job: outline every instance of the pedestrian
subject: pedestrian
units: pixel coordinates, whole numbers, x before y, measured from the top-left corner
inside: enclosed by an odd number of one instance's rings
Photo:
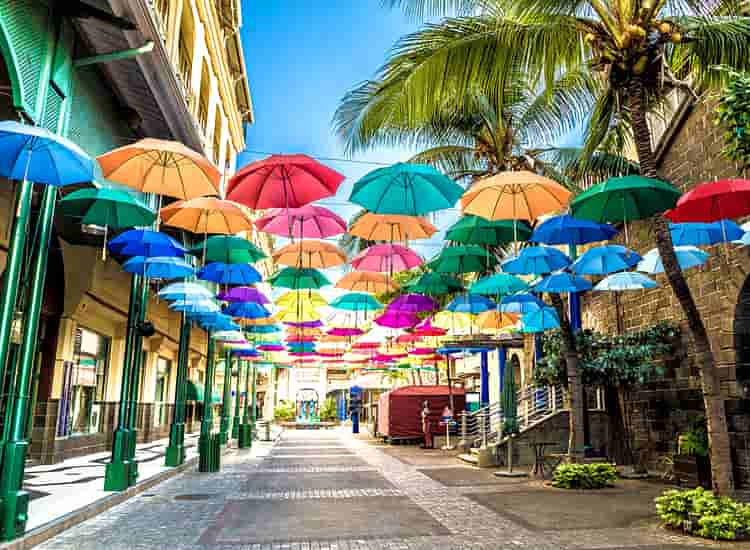
[[[422,425],[424,436],[424,443],[421,448],[428,449],[433,448],[433,443],[432,438],[430,416],[431,413],[430,408],[429,401],[425,400],[423,403],[422,412],[421,410]]]

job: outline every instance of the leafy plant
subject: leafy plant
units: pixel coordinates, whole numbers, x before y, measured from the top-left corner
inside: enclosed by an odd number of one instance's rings
[[[296,407],[294,403],[290,401],[286,400],[281,400],[277,406],[274,411],[274,419],[281,421],[287,421],[294,420],[296,413]]]
[[[332,398],[327,398],[323,403],[320,409],[320,419],[323,421],[332,421],[336,420],[337,416],[337,411],[336,400]]]
[[[665,525],[695,535],[716,540],[733,540],[746,533],[750,530],[750,506],[733,500],[727,497],[720,497],[700,487],[692,490],[668,490],[655,499],[657,514]]]
[[[684,433],[679,436],[679,447],[678,452],[681,454],[696,456],[707,456],[709,451],[709,444],[705,418],[702,418],[692,424],[693,425],[690,430]]]
[[[617,471],[612,464],[604,463],[596,463],[592,464],[564,464],[557,467],[554,472],[552,480],[553,487],[568,489],[597,489],[604,488],[615,480],[618,476]]]
[[[724,136],[725,146],[722,151],[723,155],[729,160],[737,162],[744,168],[750,167],[750,74],[728,70],[730,80],[725,91],[721,96],[716,111],[716,123],[726,128]]]

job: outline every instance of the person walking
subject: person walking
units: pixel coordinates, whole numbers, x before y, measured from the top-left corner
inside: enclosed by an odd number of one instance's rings
[[[423,403],[423,407],[421,413],[423,433],[424,433],[424,443],[421,448],[428,449],[432,449],[433,445],[430,416],[431,412],[430,409],[429,401],[425,400]]]

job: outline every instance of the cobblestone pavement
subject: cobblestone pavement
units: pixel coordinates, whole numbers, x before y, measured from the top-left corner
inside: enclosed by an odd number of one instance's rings
[[[407,550],[466,549],[675,550],[691,548],[750,548],[747,544],[718,545],[671,534],[649,523],[612,527],[577,529],[574,521],[577,495],[571,495],[571,514],[557,524],[548,517],[540,524],[528,519],[529,498],[544,498],[546,489],[524,482],[491,482],[495,478],[477,470],[463,472],[466,484],[457,486],[446,469],[442,476],[389,455],[380,447],[336,429],[325,431],[286,431],[266,457],[241,451],[226,456],[220,474],[187,472],[46,542],[40,549],[132,549],[163,548],[186,550],[207,548],[265,550]],[[610,500],[616,515],[618,493],[613,493]],[[509,511],[491,499],[507,499]]]

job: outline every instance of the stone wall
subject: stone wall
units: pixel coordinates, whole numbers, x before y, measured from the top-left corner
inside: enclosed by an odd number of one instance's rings
[[[583,305],[583,326],[608,333],[643,329],[660,321],[678,322],[684,331],[675,357],[666,360],[662,379],[633,391],[634,426],[638,449],[654,464],[662,454],[675,451],[678,434],[686,430],[691,420],[703,414],[702,394],[692,344],[681,308],[663,275],[654,277],[660,286],[654,290],[619,293],[587,293]],[[686,271],[685,276],[707,328],[719,370],[722,392],[727,400],[728,423],[732,438],[736,481],[738,486],[750,487],[750,431],[749,410],[750,354],[736,357],[735,347],[750,346],[750,255],[748,249],[731,244],[706,248],[712,257],[705,266]],[[711,103],[695,105],[683,119],[660,162],[660,175],[684,192],[699,183],[742,175],[736,167],[721,157],[722,131],[714,125]],[[628,246],[642,254],[656,246],[651,221],[628,223]],[[625,242],[621,232],[620,242]]]

